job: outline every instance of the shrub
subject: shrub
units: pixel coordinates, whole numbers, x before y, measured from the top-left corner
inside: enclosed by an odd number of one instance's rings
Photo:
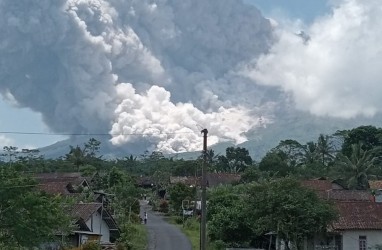
[[[94,241],[90,241],[86,243],[82,246],[82,250],[101,250],[101,247],[98,242]]]
[[[175,219],[175,223],[178,224],[183,224],[183,218],[180,216],[176,216]]]
[[[164,200],[161,200],[159,206],[159,211],[164,213],[168,213],[169,211],[169,206],[168,201]]]

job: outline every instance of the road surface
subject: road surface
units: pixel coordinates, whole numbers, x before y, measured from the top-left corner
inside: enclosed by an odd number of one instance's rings
[[[148,231],[148,250],[192,250],[191,244],[187,237],[175,226],[164,221],[162,216],[152,211],[145,201],[141,201],[141,217],[144,218],[144,211],[148,212],[147,213],[147,222],[146,226]]]

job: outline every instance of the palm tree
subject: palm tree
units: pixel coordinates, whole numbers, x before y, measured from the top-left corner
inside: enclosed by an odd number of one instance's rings
[[[320,134],[316,147],[316,151],[319,157],[322,164],[322,165],[327,167],[330,161],[332,161],[334,158],[335,149],[331,141],[329,140],[331,139],[330,136],[326,135]]]
[[[79,171],[80,166],[81,166],[85,164],[85,162],[86,154],[85,149],[81,149],[78,145],[76,147],[70,146],[70,151],[66,156],[67,159],[72,162],[74,166],[76,166],[78,173]]]
[[[370,150],[362,150],[362,143],[351,144],[351,153],[350,158],[342,153],[338,154],[338,166],[342,167],[341,170],[342,173],[348,174],[347,178],[348,182],[350,188],[359,189],[368,189],[368,180],[371,173],[372,168],[376,165],[373,164],[378,157],[375,156],[375,151],[378,149]]]

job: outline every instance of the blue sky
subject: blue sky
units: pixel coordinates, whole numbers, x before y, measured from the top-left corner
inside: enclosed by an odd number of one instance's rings
[[[0,112],[1,116],[0,123],[0,148],[6,145],[16,146],[20,148],[41,147],[49,145],[65,138],[64,136],[46,135],[13,134],[8,132],[45,133],[50,133],[49,128],[42,123],[41,115],[26,108],[21,109],[12,106],[0,98]],[[328,8],[325,0],[244,0],[245,2],[257,6],[261,11],[265,17],[270,17],[276,20],[280,18],[300,19],[307,23],[311,22],[318,16],[328,11]]]
[[[277,15],[282,15],[283,17],[287,17],[295,19],[297,18],[302,20],[307,23],[311,22],[318,16],[325,13],[329,10],[326,0],[243,0],[246,2],[254,5],[260,9],[263,14],[267,17],[271,17],[277,20]]]

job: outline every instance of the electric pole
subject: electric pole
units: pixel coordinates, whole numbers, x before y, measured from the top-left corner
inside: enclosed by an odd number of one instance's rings
[[[202,189],[201,202],[201,235],[200,250],[206,250],[206,225],[207,219],[206,198],[206,186],[207,182],[206,178],[207,158],[207,138],[208,130],[204,129],[200,132],[203,133],[203,154],[202,175],[202,181],[201,185]]]

